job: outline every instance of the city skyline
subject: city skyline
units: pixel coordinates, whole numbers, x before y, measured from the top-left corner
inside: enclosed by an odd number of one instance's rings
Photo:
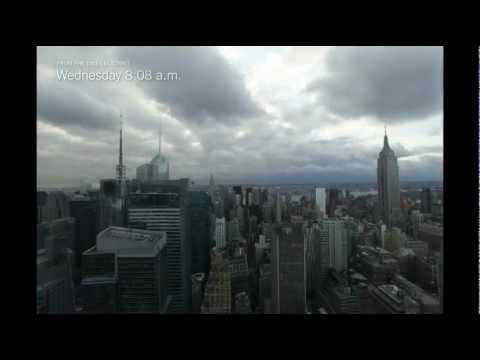
[[[212,172],[217,183],[295,182],[303,183],[334,182],[375,182],[377,159],[385,124],[400,167],[400,181],[442,181],[443,170],[442,47],[156,47],[152,48],[134,47],[39,47],[37,62],[37,186],[76,186],[83,178],[97,183],[101,178],[114,178],[119,149],[120,112],[123,120],[123,155],[127,178],[135,178],[135,168],[149,161],[157,153],[158,129],[162,126],[163,153],[171,164],[171,178],[190,177],[193,181],[207,182]],[[57,80],[58,60],[81,61],[86,59],[127,61],[132,68],[156,71],[175,71],[182,79],[173,81],[75,81]]]

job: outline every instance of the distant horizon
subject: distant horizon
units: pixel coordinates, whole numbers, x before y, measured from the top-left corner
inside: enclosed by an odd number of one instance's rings
[[[290,183],[251,183],[247,182],[215,183],[216,186],[257,186],[261,187],[282,186],[309,186],[307,185],[316,186],[314,185],[327,187],[332,185],[339,186],[371,185],[375,185],[378,184],[374,181],[353,181],[351,182],[324,182],[326,183],[318,182]],[[37,185],[37,190],[60,189],[78,189],[82,188],[82,183],[77,185],[53,186],[43,186]],[[443,180],[407,180],[403,181],[400,181],[400,185],[413,184],[417,183],[420,184],[430,183],[439,184],[443,184]],[[199,183],[194,181],[190,185],[196,186],[207,187],[209,186],[208,182],[204,183],[205,182]],[[100,184],[99,183],[90,183],[90,185]],[[113,177],[108,179],[114,179]],[[128,180],[134,180],[133,178]]]

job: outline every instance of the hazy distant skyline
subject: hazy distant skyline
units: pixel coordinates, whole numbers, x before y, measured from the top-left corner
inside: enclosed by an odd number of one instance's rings
[[[171,166],[171,178],[189,177],[199,183],[206,183],[211,172],[218,182],[274,182],[278,183],[351,182],[376,181],[376,158],[383,145],[384,124],[386,124],[391,146],[399,158],[400,180],[443,180],[443,51],[441,47],[87,47],[38,47],[37,62],[37,186],[76,186],[83,179],[97,181],[102,178],[114,178],[118,155],[119,111],[124,115],[124,161],[127,167],[127,178],[134,178],[136,167],[150,160],[157,152],[157,135],[161,119],[163,131],[162,149]],[[177,72],[182,79],[175,81],[58,81],[57,76],[57,60],[80,60],[129,61],[131,68],[167,72]],[[103,71],[108,69],[103,67],[94,70]]]

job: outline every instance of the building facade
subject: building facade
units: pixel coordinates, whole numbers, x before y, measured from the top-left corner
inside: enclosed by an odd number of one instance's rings
[[[226,245],[226,225],[225,218],[216,218],[215,223],[215,246],[219,249],[223,249]]]
[[[73,253],[69,247],[69,238],[62,236],[50,235],[45,238],[45,248],[37,250],[37,264],[36,268],[37,284],[37,313],[62,314],[75,312],[75,306],[73,276],[73,264],[74,260]]]
[[[305,242],[303,230],[301,225],[293,226],[280,226],[276,229],[272,244],[272,299],[273,313],[280,314],[290,313],[295,314],[303,314],[306,310],[306,277],[305,254],[306,256]]]
[[[378,204],[379,215],[382,221],[390,228],[397,223],[400,215],[400,196],[399,173],[397,158],[394,152],[389,146],[387,134],[385,132],[384,140],[384,144],[383,148],[379,154],[377,165]]]
[[[167,277],[167,234],[163,232],[116,227],[109,227],[97,235],[96,245],[84,252],[83,270],[84,276],[82,283],[85,287],[94,284],[99,285],[103,282],[103,288],[110,288],[117,298],[116,310],[121,313],[165,313],[169,305],[169,299]],[[87,299],[86,304],[92,303],[92,299]]]
[[[168,286],[169,294],[173,297],[170,308],[173,313],[189,313],[191,308],[191,252],[189,203],[188,190],[188,179],[145,184],[144,190],[157,191],[132,194],[128,195],[126,204],[127,220],[128,227],[134,228],[142,223],[146,230],[167,232]]]
[[[344,226],[343,222],[338,220],[325,220],[321,222],[321,226],[328,232],[328,250],[330,267],[333,267],[337,272],[341,272],[347,269],[348,258],[347,247],[347,235]]]
[[[206,192],[198,191],[190,191],[188,192],[190,199],[190,224],[191,228],[192,264],[192,273],[208,273],[210,260],[211,236],[211,215],[210,217],[211,207],[209,197]]]
[[[318,187],[316,188],[315,189],[315,208],[317,213],[317,217],[319,218],[323,218],[326,214],[326,193],[325,188],[322,188]]]
[[[168,159],[162,154],[161,139],[161,134],[159,131],[158,148],[158,152],[152,160],[148,163],[137,167],[137,179],[144,182],[153,181],[162,181],[169,180],[170,176],[170,165]]]

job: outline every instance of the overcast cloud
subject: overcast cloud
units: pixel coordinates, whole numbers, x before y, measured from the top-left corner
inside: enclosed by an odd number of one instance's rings
[[[40,47],[38,51],[37,82],[37,182],[39,186],[77,186],[83,178],[92,181],[115,176],[115,166],[118,160],[118,134],[122,112],[124,127],[124,160],[127,166],[127,177],[134,177],[136,167],[150,160],[158,150],[157,134],[161,124],[163,134],[162,149],[170,161],[173,178],[188,177],[205,184],[211,172],[219,182],[251,181],[256,182],[323,182],[376,181],[376,158],[383,144],[384,125],[387,124],[390,143],[399,158],[400,180],[441,180],[443,171],[442,48],[420,47],[351,48],[342,47],[99,47]],[[154,74],[158,72],[176,72],[181,79],[176,81],[115,81],[58,80],[57,73],[59,59],[84,60],[128,61],[128,66],[88,67],[74,67],[86,71],[150,70]]]

